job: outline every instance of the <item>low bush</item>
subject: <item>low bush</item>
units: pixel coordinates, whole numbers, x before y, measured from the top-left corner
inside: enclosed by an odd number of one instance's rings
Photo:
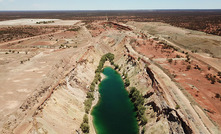
[[[130,82],[128,78],[126,78],[125,81],[125,87],[128,87],[130,84]]]
[[[91,98],[87,98],[84,102],[85,108],[85,112],[88,113],[89,113],[89,112],[91,108],[93,99]]]
[[[88,123],[82,123],[80,127],[82,131],[82,132],[87,133],[89,133],[90,128]]]
[[[191,65],[187,65],[186,69],[187,71],[191,69]]]
[[[168,59],[167,61],[171,64],[173,60],[174,59]]]
[[[175,108],[175,109],[179,109],[181,107],[177,104]]]
[[[94,99],[94,95],[93,92],[88,92],[86,97],[89,98],[90,98]]]
[[[181,58],[181,56],[180,55],[176,55],[176,58]]]
[[[89,133],[89,126],[88,122],[89,124],[88,116],[86,113],[83,118],[83,121],[80,127],[83,133],[84,132],[85,133]]]

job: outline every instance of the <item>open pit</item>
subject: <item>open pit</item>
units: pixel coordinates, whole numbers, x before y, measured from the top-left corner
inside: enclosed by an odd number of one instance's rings
[[[75,20],[62,20],[52,19],[48,20],[24,19],[18,20],[0,22],[0,28],[5,31],[6,25],[20,31],[22,35],[16,36],[17,33],[9,37],[6,34],[1,36],[5,38],[0,43],[0,133],[6,134],[11,133],[19,134],[44,133],[63,133],[67,134],[78,133],[82,133],[81,126],[85,112],[84,103],[90,90],[90,86],[93,81],[97,67],[102,56],[107,53],[114,53],[114,63],[119,66],[116,69],[123,77],[126,73],[131,85],[126,89],[128,92],[130,87],[136,87],[140,92],[144,99],[144,115],[147,119],[147,123],[143,125],[139,125],[139,131],[146,134],[153,133],[184,133],[188,134],[195,133],[204,133],[219,134],[221,125],[221,92],[220,63],[221,36],[208,35],[201,32],[178,28],[167,24],[161,23],[128,22],[126,23],[119,22],[101,21],[87,22]],[[89,112],[88,117],[89,130],[91,134],[96,133],[93,123],[93,117]],[[98,84],[96,84],[94,93],[95,99],[93,106],[99,101]],[[27,35],[27,29],[39,29],[32,35]],[[45,22],[49,24],[41,24]],[[24,24],[28,26],[20,25]]]

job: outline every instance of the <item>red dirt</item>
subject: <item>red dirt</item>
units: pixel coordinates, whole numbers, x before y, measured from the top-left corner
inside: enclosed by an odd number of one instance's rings
[[[172,63],[170,63],[166,60],[161,60],[156,61],[159,65],[165,69],[170,73],[171,77],[174,77],[174,80],[180,84],[195,100],[207,113],[211,118],[214,121],[220,126],[221,126],[221,98],[217,98],[215,97],[216,93],[221,94],[221,84],[217,82],[214,83],[216,84],[211,84],[211,81],[207,80],[205,76],[206,74],[210,74],[215,75],[217,79],[220,79],[217,75],[216,71],[212,69],[208,70],[208,65],[203,64],[202,62],[191,59],[191,62],[189,63],[183,60],[178,60],[174,61],[173,59]],[[173,48],[167,49],[162,49],[163,45],[156,42],[158,41],[151,40],[143,41],[145,40],[142,40],[134,42],[132,46],[140,53],[153,60],[159,58],[175,58],[177,54],[178,55],[182,56],[180,57],[185,57],[186,55],[177,51],[176,52]],[[187,71],[186,67],[191,64],[191,69]],[[193,68],[198,65],[199,69],[195,69]]]
[[[99,23],[96,22],[89,24],[85,27],[90,31],[90,32],[93,38],[94,37],[99,36],[101,34],[105,31],[114,30],[120,30],[131,31],[132,29],[130,27],[119,24],[112,22],[103,22]]]

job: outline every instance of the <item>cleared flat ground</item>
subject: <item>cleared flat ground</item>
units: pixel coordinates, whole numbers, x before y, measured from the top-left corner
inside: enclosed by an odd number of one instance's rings
[[[29,25],[33,26],[35,25],[39,26],[44,25],[49,25],[53,26],[58,25],[64,25],[62,26],[69,25],[73,25],[78,22],[80,21],[76,20],[67,20],[51,19],[17,19],[15,20],[10,20],[4,21],[0,21],[0,27],[11,26]],[[45,21],[54,21],[54,23],[42,24],[35,24],[38,22],[42,22]]]
[[[206,53],[212,56],[214,56],[220,58],[221,58],[221,37],[219,36],[212,35],[197,31],[190,30],[176,27],[172,26],[168,24],[157,22],[140,23],[132,22],[127,23],[131,25],[132,25],[140,29],[142,30],[140,31],[148,31],[150,34],[160,38],[163,38],[174,43],[179,46],[187,49],[195,51],[195,50],[199,53]]]

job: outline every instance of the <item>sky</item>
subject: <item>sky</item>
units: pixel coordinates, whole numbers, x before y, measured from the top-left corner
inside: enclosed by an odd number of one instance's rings
[[[221,0],[0,0],[0,10],[135,10],[139,9],[143,10],[147,9],[151,10],[152,9],[221,9]]]

